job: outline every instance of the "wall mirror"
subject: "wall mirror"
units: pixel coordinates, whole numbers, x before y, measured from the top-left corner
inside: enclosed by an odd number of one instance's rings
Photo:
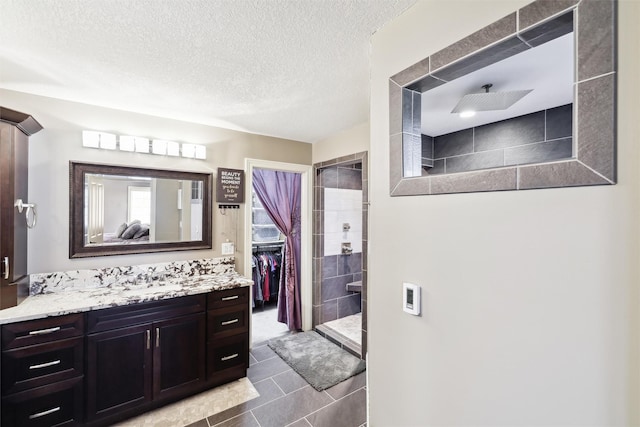
[[[497,21],[391,77],[389,82],[390,130],[390,192],[392,196],[528,189],[573,186],[614,184],[616,180],[615,137],[616,53],[616,2],[604,0],[572,0],[553,2],[538,0]]]
[[[182,250],[211,249],[211,174],[70,162],[70,258]]]

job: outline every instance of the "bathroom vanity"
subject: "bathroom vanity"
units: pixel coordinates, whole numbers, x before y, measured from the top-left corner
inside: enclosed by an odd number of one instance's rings
[[[135,283],[117,280],[107,285],[86,289],[67,289],[30,296],[19,306],[0,311],[1,344],[2,426],[108,425],[182,398],[245,376],[249,363],[249,286],[252,282],[234,272],[226,272]],[[72,288],[74,283],[60,281],[58,285],[65,283]]]

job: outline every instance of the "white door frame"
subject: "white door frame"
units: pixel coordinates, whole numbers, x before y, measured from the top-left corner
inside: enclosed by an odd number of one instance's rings
[[[252,277],[252,231],[252,221],[251,196],[253,185],[253,172],[255,168],[301,173],[301,276],[300,280],[301,298],[302,329],[306,331],[312,329],[312,225],[313,221],[312,192],[313,188],[312,165],[308,165],[288,163],[246,158],[245,163],[246,178],[245,198],[247,202],[245,210],[245,242],[244,277]]]

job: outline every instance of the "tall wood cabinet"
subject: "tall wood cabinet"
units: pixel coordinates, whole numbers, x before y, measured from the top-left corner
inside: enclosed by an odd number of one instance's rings
[[[0,107],[0,309],[15,306],[18,302],[18,288],[28,289],[27,254],[27,225],[24,211],[20,213],[15,206],[16,200],[21,199],[24,203],[28,203],[28,137],[42,129],[41,125],[32,117],[27,114]]]

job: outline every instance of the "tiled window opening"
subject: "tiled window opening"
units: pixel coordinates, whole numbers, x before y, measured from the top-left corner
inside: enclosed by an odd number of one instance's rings
[[[422,134],[422,176],[462,172],[507,166],[556,161],[572,158],[573,152],[572,127],[573,104],[569,104],[544,110],[509,119],[434,137]]]

